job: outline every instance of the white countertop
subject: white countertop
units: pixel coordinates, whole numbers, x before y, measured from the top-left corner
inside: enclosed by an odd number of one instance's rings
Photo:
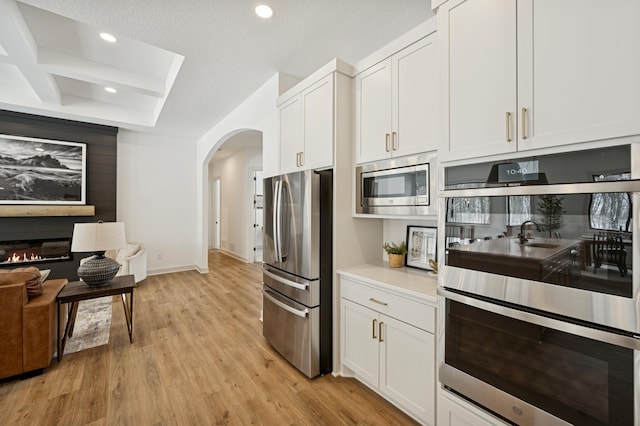
[[[396,268],[390,268],[387,262],[382,262],[375,264],[364,264],[342,268],[337,271],[338,274],[375,285],[388,288],[414,298],[420,299],[432,304],[437,303],[437,275],[432,272],[424,270],[406,267]]]

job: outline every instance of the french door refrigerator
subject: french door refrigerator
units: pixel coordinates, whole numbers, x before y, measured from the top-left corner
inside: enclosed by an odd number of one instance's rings
[[[264,179],[263,310],[263,335],[275,350],[309,378],[332,371],[332,193],[333,178],[331,170],[323,171],[302,171]]]

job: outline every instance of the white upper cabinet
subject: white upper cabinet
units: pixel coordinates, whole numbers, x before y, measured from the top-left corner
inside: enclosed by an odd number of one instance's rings
[[[630,53],[637,52],[640,28],[635,22],[640,14],[640,2],[631,0],[621,1],[608,6],[597,0],[565,0],[553,2],[534,0],[451,0],[441,5],[438,14],[438,29],[443,47],[440,58],[443,95],[441,100],[442,126],[438,158],[443,161],[469,158],[640,134],[640,78],[640,55]]]
[[[300,170],[317,169],[331,167],[333,163],[334,125],[334,73],[331,73],[294,96],[279,104],[279,116],[280,164],[279,173],[285,173]]]
[[[296,169],[299,162],[299,153],[301,148],[302,134],[302,114],[300,97],[297,96],[282,104],[279,108],[280,169],[279,171]]]
[[[381,62],[359,73],[355,78],[356,125],[355,133],[356,143],[356,163],[363,163],[396,156],[408,155],[437,149],[437,68],[436,33],[432,34],[414,43]]]

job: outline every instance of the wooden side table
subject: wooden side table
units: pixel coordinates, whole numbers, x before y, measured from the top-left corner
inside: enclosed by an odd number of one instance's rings
[[[115,277],[109,284],[93,287],[88,285],[82,281],[69,282],[60,292],[57,297],[58,313],[58,328],[57,355],[58,361],[61,361],[66,343],[67,338],[72,337],[79,301],[88,300],[106,296],[121,295],[123,304],[128,331],[131,344],[133,341],[133,291],[136,286],[133,274]],[[62,326],[62,318],[63,314],[62,309],[62,304],[70,304],[67,318],[67,322],[63,333],[60,333]]]

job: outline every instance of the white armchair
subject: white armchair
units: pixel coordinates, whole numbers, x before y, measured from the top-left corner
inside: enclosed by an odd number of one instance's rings
[[[116,250],[110,250],[105,253],[105,255],[113,259],[121,265],[121,267],[116,276],[133,274],[136,284],[147,277],[147,256],[146,249],[142,243],[133,243],[129,242],[126,247]]]

